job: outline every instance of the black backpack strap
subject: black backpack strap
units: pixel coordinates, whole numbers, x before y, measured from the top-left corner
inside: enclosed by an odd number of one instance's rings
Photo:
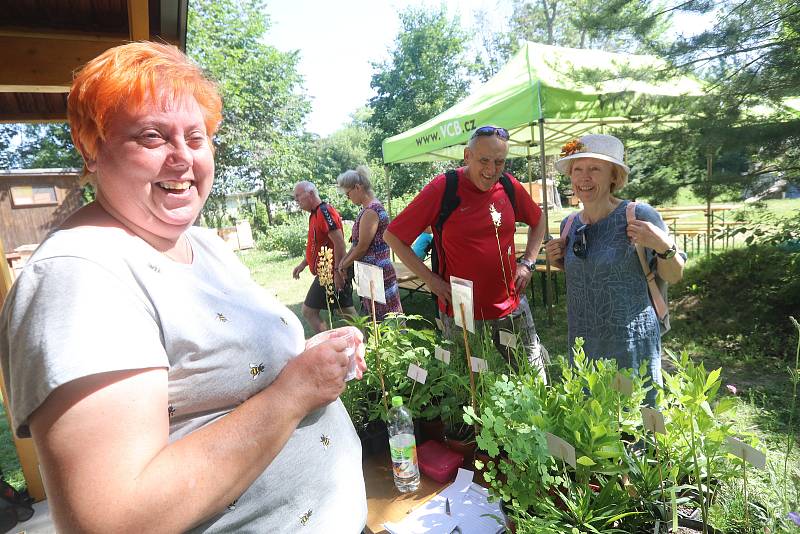
[[[516,195],[514,187],[509,173],[503,173],[500,178],[500,182],[504,189],[504,190],[510,201],[516,216]]]
[[[445,189],[437,219],[433,227],[433,236],[431,253],[432,271],[441,276],[444,272],[445,261],[443,255],[441,258],[439,251],[443,251],[442,242],[442,235],[443,225],[460,203],[460,199],[457,195],[458,181],[458,175],[456,170],[452,169],[445,172]]]

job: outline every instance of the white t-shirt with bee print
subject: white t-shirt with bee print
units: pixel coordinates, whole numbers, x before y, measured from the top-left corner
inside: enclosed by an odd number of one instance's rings
[[[114,228],[81,227],[54,232],[34,253],[9,294],[0,323],[0,355],[16,434],[29,437],[28,418],[56,387],[81,377],[114,370],[165,367],[169,370],[170,441],[176,440],[222,416],[271,383],[288,361],[304,349],[303,329],[297,317],[260,287],[223,241],[207,229],[191,228],[187,233],[195,256],[191,266],[174,262],[139,239]],[[366,523],[366,503],[359,440],[342,402],[338,400],[303,420],[277,457],[243,495],[232,503],[221,503],[222,512],[192,532],[327,532],[358,533]]]

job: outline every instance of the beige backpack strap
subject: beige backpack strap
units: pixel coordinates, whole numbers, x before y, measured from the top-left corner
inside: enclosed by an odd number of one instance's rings
[[[668,314],[668,307],[659,289],[655,279],[655,273],[652,272],[646,259],[643,247],[640,245],[634,245],[646,279],[651,299],[658,318],[663,321]],[[636,202],[630,201],[626,207],[626,218],[628,223],[636,220],[635,213]]]

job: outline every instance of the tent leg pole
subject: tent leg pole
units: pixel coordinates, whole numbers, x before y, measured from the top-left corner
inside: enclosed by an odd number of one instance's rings
[[[545,147],[544,118],[538,119],[541,178],[542,182],[543,212],[545,228],[545,240],[549,239],[549,224],[548,201],[549,191],[547,185],[546,158]],[[547,310],[548,322],[548,326],[552,326],[553,322],[553,305],[550,298],[551,280],[551,266],[549,260],[546,263],[546,278],[547,282],[544,287],[544,292],[543,296]],[[531,124],[531,139],[535,139],[533,128],[533,124]]]
[[[389,221],[393,219],[392,201],[391,192],[392,180],[391,182],[390,171],[388,165],[384,165],[384,171],[386,183],[386,192],[387,208],[389,217]],[[394,250],[391,250],[391,261],[396,261]]]
[[[711,228],[712,222],[711,218],[712,214],[711,209],[711,186],[712,164],[712,156],[710,152],[707,155],[707,206],[706,215],[707,223],[706,246],[706,254],[709,254],[713,245],[713,241],[711,237]]]

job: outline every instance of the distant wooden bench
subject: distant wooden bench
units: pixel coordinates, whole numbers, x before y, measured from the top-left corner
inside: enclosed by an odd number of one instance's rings
[[[430,290],[424,282],[420,278],[401,262],[392,262],[396,273],[399,288],[407,290],[411,296],[416,293],[432,294]]]

